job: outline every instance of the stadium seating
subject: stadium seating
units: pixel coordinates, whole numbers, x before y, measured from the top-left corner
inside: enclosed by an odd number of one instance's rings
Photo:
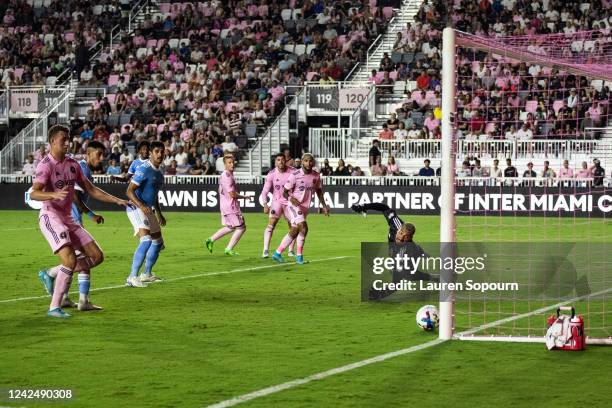
[[[74,69],[79,73],[89,61],[88,49],[98,41],[107,42],[111,28],[120,22],[124,11],[129,11],[130,3],[125,1],[103,0],[88,2],[69,0],[17,0],[0,2],[0,67],[1,75],[0,88],[18,85],[53,85],[57,81],[57,77]],[[70,75],[64,75],[63,80],[67,79]]]
[[[223,142],[227,135],[244,148],[253,143],[285,105],[285,95],[294,93],[295,87],[325,71],[334,80],[342,80],[355,63],[365,57],[365,52],[376,34],[384,30],[393,14],[393,5],[399,5],[399,1],[370,2],[365,5],[360,1],[327,1],[314,4],[308,1],[292,0],[288,2],[270,1],[244,7],[230,8],[221,2],[201,3],[175,1],[158,3],[159,12],[148,16],[131,36],[122,38],[117,46],[94,64],[93,71],[103,73],[95,82],[96,86],[106,87],[108,104],[106,126],[114,127],[118,113],[130,113],[132,122],[155,123],[156,137],[160,137],[166,123],[181,137],[179,130],[185,125],[193,132],[182,141],[188,146],[197,145],[202,153]],[[138,138],[126,131],[124,147],[134,146]],[[93,108],[84,113],[89,121],[96,121]],[[172,143],[166,139],[171,157],[179,143]],[[126,85],[120,88],[121,74]],[[215,150],[214,158],[218,159],[219,151]]]

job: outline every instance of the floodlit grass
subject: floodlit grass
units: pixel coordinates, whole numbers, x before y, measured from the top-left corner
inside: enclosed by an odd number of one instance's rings
[[[73,388],[76,398],[64,402],[0,401],[0,405],[36,407],[200,407],[273,385],[429,341],[437,335],[418,330],[413,319],[419,303],[360,303],[360,242],[385,241],[387,226],[382,216],[372,215],[365,219],[355,215],[311,216],[305,259],[315,261],[301,267],[293,264],[280,266],[260,257],[262,234],[267,219],[261,214],[246,214],[248,230],[237,249],[241,256],[232,258],[222,255],[223,242],[218,243],[212,256],[201,243],[220,226],[218,214],[188,213],[167,213],[168,225],[164,230],[166,250],[161,253],[155,272],[166,280],[143,289],[121,287],[129,270],[136,242],[124,213],[107,213],[105,226],[85,224],[105,251],[106,261],[92,272],[92,288],[112,288],[92,292],[92,300],[105,308],[102,312],[78,313],[64,322],[47,318],[48,297],[0,303],[1,345],[0,388]],[[609,374],[612,367],[612,348],[593,347],[583,353],[547,352],[543,345],[454,342],[446,343],[247,402],[244,406],[467,406],[582,406],[609,406]],[[1,273],[0,301],[45,295],[36,275],[40,268],[58,263],[37,228],[36,212],[0,212]],[[459,219],[458,239],[474,241],[520,240],[606,240],[608,225],[596,220],[517,218],[464,218]],[[404,217],[417,225],[417,241],[435,242],[439,235],[438,217]],[[272,241],[275,247],[287,229],[280,225]],[[458,325],[480,324],[460,314]]]

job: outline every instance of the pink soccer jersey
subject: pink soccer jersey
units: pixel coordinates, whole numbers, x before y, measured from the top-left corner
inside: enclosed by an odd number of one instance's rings
[[[60,162],[53,158],[49,153],[37,166],[34,183],[39,183],[43,185],[43,191],[48,192],[56,192],[61,190],[68,191],[66,196],[62,201],[54,200],[48,200],[43,202],[43,206],[42,213],[51,213],[63,216],[70,216],[74,189],[77,183],[82,186],[85,180],[79,163],[75,160],[69,157]]]
[[[220,209],[222,215],[231,214],[240,214],[241,212],[238,201],[237,199],[233,199],[230,195],[231,192],[236,192],[236,185],[235,180],[233,174],[225,170],[221,175],[219,181]]]
[[[267,174],[265,182],[260,198],[260,202],[267,202],[267,197],[269,192],[272,191],[273,197],[273,203],[279,203],[282,205],[287,205],[287,200],[283,194],[285,184],[286,184],[291,173],[295,171],[291,168],[287,168],[284,172],[280,172],[276,167]]]
[[[313,192],[321,187],[321,183],[320,174],[313,169],[309,174],[304,173],[303,168],[290,175],[284,186],[284,188],[290,191],[290,196],[294,197],[300,202],[300,206],[306,208],[310,207]]]

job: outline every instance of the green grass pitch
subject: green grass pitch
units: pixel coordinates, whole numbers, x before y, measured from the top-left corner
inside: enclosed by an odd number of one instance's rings
[[[360,303],[359,242],[385,240],[387,227],[382,216],[372,215],[365,219],[355,215],[311,216],[305,259],[320,261],[301,266],[293,265],[279,266],[260,258],[262,233],[267,219],[263,214],[246,214],[248,230],[238,247],[239,257],[232,258],[222,255],[223,243],[217,243],[213,256],[204,249],[202,242],[219,227],[219,215],[198,213],[167,213],[168,226],[163,230],[166,244],[154,271],[167,281],[141,289],[120,287],[128,274],[136,241],[124,213],[106,213],[103,227],[85,223],[105,252],[106,261],[92,272],[92,288],[115,287],[93,292],[91,300],[104,307],[104,312],[74,313],[73,319],[58,321],[45,317],[48,297],[0,303],[0,388],[72,388],[76,398],[64,402],[0,401],[0,407],[201,407],[277,384],[432,340],[437,334],[418,331],[413,319],[419,303]],[[585,352],[547,352],[542,344],[481,343],[452,341],[249,401],[244,406],[305,407],[405,406],[422,407],[508,407],[609,406],[609,376],[612,369],[612,348],[592,347]],[[0,301],[44,295],[35,272],[58,263],[37,228],[36,212],[0,212]],[[459,218],[459,239],[568,240],[609,239],[608,226],[604,222],[576,220],[499,218],[482,219]],[[437,241],[439,234],[438,217],[404,217],[417,225],[416,241]],[[279,242],[286,228],[280,226],[273,238],[273,246]]]

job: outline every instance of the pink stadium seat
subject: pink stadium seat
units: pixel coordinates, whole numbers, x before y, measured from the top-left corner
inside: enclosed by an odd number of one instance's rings
[[[228,113],[232,111],[233,106],[235,106],[238,104],[234,103],[228,103],[225,107],[225,112]]]
[[[189,87],[188,83],[181,83],[180,86],[180,90],[182,91],[186,91],[190,88]]]
[[[113,86],[117,85],[119,76],[115,74],[114,75],[110,75],[108,79],[108,86]]]
[[[538,101],[534,100],[529,100],[531,101],[526,101],[525,108],[526,112],[530,113],[534,113],[537,109],[538,103]]]
[[[391,71],[389,75],[390,79],[394,80],[395,81],[397,79],[398,73],[397,71]]]
[[[214,14],[214,10],[212,7],[206,6],[202,9],[203,14],[205,17],[209,17],[213,15]]]
[[[376,83],[379,83],[384,77],[384,71],[379,71],[381,72],[377,72],[376,77],[375,75]]]
[[[165,124],[159,124],[156,129],[157,134],[159,134],[164,130]]]
[[[547,75],[547,76],[551,74],[552,72],[552,68],[548,67],[543,67],[542,72],[543,75]]]
[[[555,100],[553,103],[553,108],[555,112],[555,114],[558,114],[559,111],[564,104],[564,101],[562,100]]]
[[[370,0],[369,3],[370,7],[376,7],[377,5],[377,0]]]
[[[169,89],[173,91],[175,91],[177,88],[177,84],[175,83],[170,83],[169,85]]]
[[[495,123],[493,122],[488,122],[485,128],[485,134],[488,134],[490,132],[494,132],[495,130]]]
[[[106,97],[109,103],[112,105],[114,104],[116,98],[116,94],[107,94]]]
[[[155,39],[149,39],[146,44],[146,48],[153,49],[155,49],[157,46],[157,40]]]
[[[429,100],[434,99],[435,97],[435,92],[430,90],[426,92],[426,99]]]
[[[21,78],[23,74],[24,70],[23,68],[16,68],[14,71],[14,76],[17,78],[21,79]]]
[[[389,20],[390,19],[393,17],[393,8],[391,7],[384,7],[382,11],[384,17]]]
[[[161,13],[165,14],[170,12],[171,8],[171,4],[169,3],[161,3],[159,4],[159,8],[161,12]]]
[[[312,81],[313,77],[318,74],[316,73],[318,72],[308,72],[306,75],[306,80],[308,81]]]
[[[67,32],[63,34],[63,36],[64,40],[68,42],[73,42],[75,38],[75,34],[72,32]]]
[[[419,90],[413,90],[411,96],[412,101],[418,102],[421,101],[421,91]]]

